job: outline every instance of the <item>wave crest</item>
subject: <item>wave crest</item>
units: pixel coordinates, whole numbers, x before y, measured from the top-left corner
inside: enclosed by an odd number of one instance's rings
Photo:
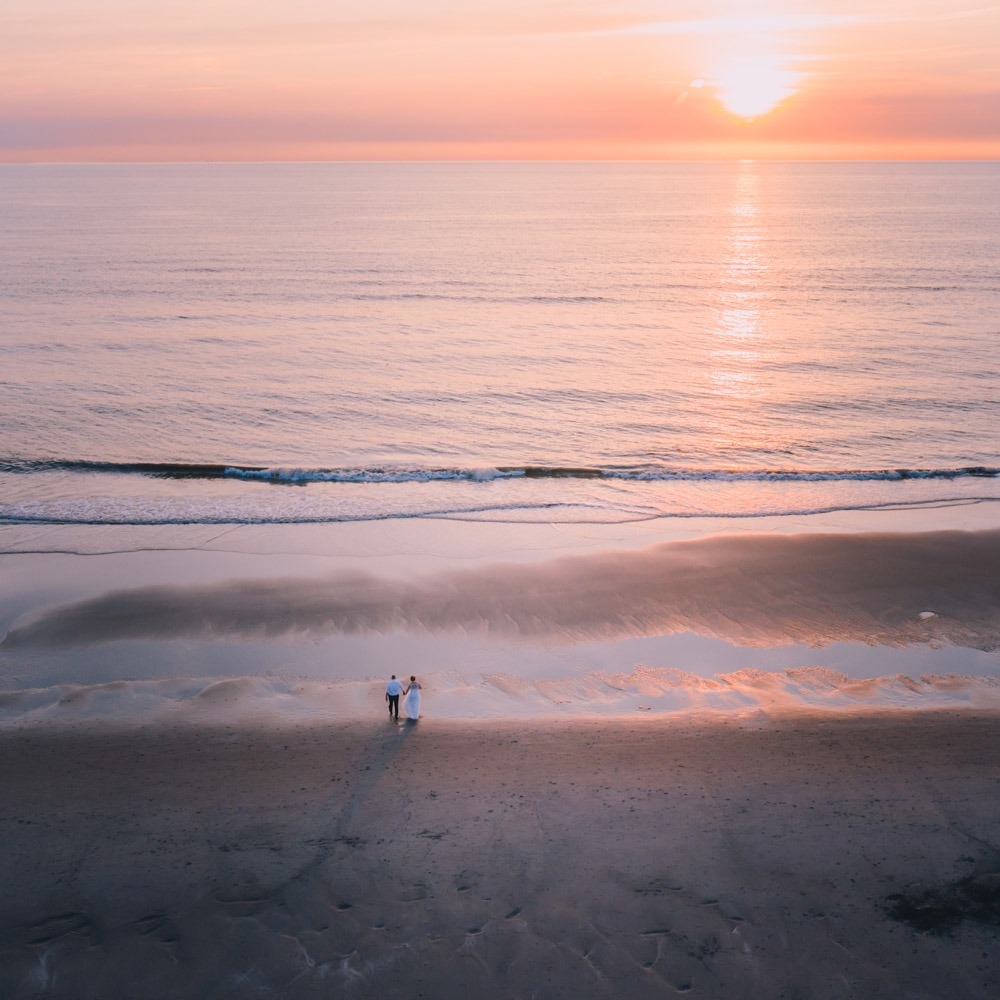
[[[1000,468],[985,466],[919,469],[903,468],[867,469],[709,469],[663,465],[621,466],[580,465],[576,466],[512,465],[474,467],[456,466],[435,467],[389,464],[365,466],[327,467],[241,464],[220,462],[198,463],[172,462],[118,462],[66,459],[9,459],[0,459],[0,473],[24,475],[45,472],[133,475],[173,478],[248,480],[305,483],[395,483],[458,481],[487,482],[499,479],[598,479],[645,482],[807,482],[945,480],[1000,477]]]

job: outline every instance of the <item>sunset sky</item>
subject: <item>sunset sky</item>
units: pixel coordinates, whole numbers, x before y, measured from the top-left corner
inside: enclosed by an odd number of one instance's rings
[[[1000,150],[1000,5],[954,0],[704,0],[366,0],[28,0],[7,0],[0,13],[0,161],[453,159],[808,158],[999,158]]]

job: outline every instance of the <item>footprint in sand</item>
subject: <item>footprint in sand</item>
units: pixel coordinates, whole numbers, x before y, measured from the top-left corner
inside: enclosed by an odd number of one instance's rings
[[[401,902],[408,902],[421,901],[430,897],[430,890],[426,885],[418,883],[403,892],[399,897]]]
[[[92,938],[93,924],[86,914],[78,912],[71,912],[52,916],[48,918],[31,928],[27,943],[33,945],[44,944],[68,934],[77,933],[83,933]]]

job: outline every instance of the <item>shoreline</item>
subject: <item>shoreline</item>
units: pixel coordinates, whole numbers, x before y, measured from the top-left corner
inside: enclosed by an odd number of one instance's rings
[[[949,711],[1000,712],[1000,678],[993,675],[973,676],[930,674],[854,678],[821,666],[767,671],[747,669],[716,675],[694,674],[670,668],[637,667],[628,674],[590,673],[543,679],[493,673],[472,677],[453,671],[421,673],[425,721],[460,727],[475,719],[501,725],[581,723],[634,723],[638,720],[739,720],[791,713],[814,713],[835,718]],[[218,725],[251,725],[273,728],[301,725],[353,725],[378,720],[384,705],[385,679],[327,681],[266,676],[192,677],[136,681],[119,679],[99,684],[64,683],[27,689],[0,690],[0,732],[46,728],[57,730],[102,727],[107,731],[180,726],[208,729]]]
[[[0,731],[0,772],[6,792],[3,900],[0,905],[0,987],[10,998],[99,996],[126,982],[136,997],[251,996],[268,989],[295,1000],[329,992],[390,997],[529,996],[660,996],[672,990],[727,999],[805,993],[812,997],[990,997],[1000,969],[995,940],[1000,913],[1000,855],[992,840],[998,817],[995,788],[1000,767],[1000,714],[970,711],[843,716],[811,712],[772,713],[766,718],[580,720],[572,722],[378,724],[189,727]]]
[[[470,689],[484,678],[509,677],[546,684],[580,678],[600,699],[600,678],[657,669],[710,678],[746,671],[781,672],[815,667],[859,681],[902,675],[1000,676],[1000,527],[983,523],[975,532],[959,528],[939,510],[935,530],[893,531],[885,518],[865,522],[866,531],[846,530],[843,523],[785,520],[772,532],[730,530],[677,538],[668,531],[572,533],[552,526],[525,534],[509,526],[410,525],[402,532],[352,525],[320,535],[316,553],[266,551],[288,537],[282,529],[262,533],[260,551],[236,554],[202,550],[106,555],[0,555],[0,690],[5,694],[47,688],[248,677],[271,678],[286,684],[357,681],[400,671],[465,678]]]
[[[439,564],[476,558],[533,559],[553,551],[584,551],[607,547],[636,547],[660,542],[751,532],[788,534],[806,532],[855,533],[894,531],[921,532],[946,529],[975,531],[1000,528],[1000,498],[960,498],[909,505],[833,509],[821,511],[741,516],[710,515],[654,515],[618,522],[509,521],[438,516],[400,517],[308,523],[160,524],[156,525],[0,522],[0,555],[126,557],[130,554],[208,553],[221,558],[263,555],[273,558],[376,559],[392,567],[415,555]]]

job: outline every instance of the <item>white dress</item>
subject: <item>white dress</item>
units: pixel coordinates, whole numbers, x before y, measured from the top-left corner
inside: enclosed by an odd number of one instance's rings
[[[403,702],[403,708],[408,718],[415,720],[419,718],[420,710],[420,689],[418,685],[411,685],[407,694]]]

